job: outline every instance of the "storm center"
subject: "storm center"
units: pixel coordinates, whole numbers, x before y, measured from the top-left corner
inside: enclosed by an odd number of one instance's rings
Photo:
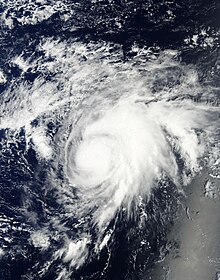
[[[99,181],[103,180],[107,177],[112,165],[112,148],[110,145],[108,140],[103,138],[104,137],[97,137],[95,138],[86,140],[82,142],[78,149],[76,153],[75,159],[75,163],[78,171],[83,173],[90,177],[90,178],[95,179],[95,178]]]

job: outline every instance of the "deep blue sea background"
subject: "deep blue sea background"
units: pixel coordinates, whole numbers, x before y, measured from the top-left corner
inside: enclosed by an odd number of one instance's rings
[[[216,0],[187,0],[165,1],[147,0],[127,1],[123,0],[97,1],[82,0],[78,1],[63,1],[67,4],[69,11],[57,10],[44,20],[35,23],[23,24],[18,19],[30,12],[25,4],[21,5],[14,5],[12,0],[10,7],[0,1],[0,15],[6,12],[5,19],[10,18],[12,23],[10,27],[1,19],[0,24],[0,69],[7,78],[6,82],[0,84],[0,102],[8,102],[2,97],[10,84],[15,88],[21,77],[29,85],[42,74],[30,68],[24,75],[19,67],[11,62],[12,58],[21,54],[37,58],[41,56],[41,51],[36,48],[42,38],[52,38],[64,41],[73,38],[84,43],[101,40],[122,45],[125,62],[135,54],[130,50],[135,43],[141,46],[151,47],[155,50],[172,49],[178,50],[181,62],[194,64],[198,71],[201,83],[208,83],[214,86],[220,86],[220,58],[219,54],[220,10],[220,2]],[[56,194],[52,191],[46,193],[42,191],[45,184],[49,184],[47,176],[48,162],[39,164],[35,150],[30,147],[26,148],[25,130],[21,129],[15,140],[9,127],[0,131],[0,248],[8,252],[0,260],[0,280],[38,279],[45,280],[55,280],[57,276],[54,266],[59,267],[60,263],[52,263],[47,272],[42,278],[36,276],[39,269],[39,263],[44,263],[50,258],[55,248],[62,247],[61,241],[51,240],[50,249],[46,253],[29,242],[30,233],[31,229],[39,229],[49,222],[51,216],[59,215],[62,211],[53,199]],[[149,216],[149,221],[145,229],[136,228],[134,220],[127,222],[122,212],[119,216],[112,246],[110,261],[108,248],[102,251],[99,259],[93,259],[80,269],[73,272],[71,279],[132,280],[141,279],[150,280],[154,264],[161,256],[161,251],[166,255],[166,236],[172,224],[179,207],[177,201],[182,198],[170,182],[170,188],[167,194],[160,190],[164,187],[155,190],[149,203],[144,207]],[[49,123],[47,133],[54,136],[60,125],[58,121]],[[36,215],[33,220],[24,213],[24,200],[29,201],[26,205],[26,211]],[[69,229],[75,222],[74,218],[63,222]],[[64,21],[63,14],[69,13],[73,8],[75,12]],[[213,38],[213,44],[203,44],[208,36]],[[141,247],[139,242],[144,239],[148,241],[148,246]],[[164,221],[156,214],[164,212]],[[38,118],[32,122],[32,127],[37,126]],[[37,5],[45,5],[39,2],[32,1]],[[134,254],[136,259],[134,267],[133,258]],[[108,269],[105,269],[107,261],[109,264]],[[49,80],[53,78],[52,76],[45,77]],[[172,194],[173,199],[166,199]],[[206,35],[200,32],[206,30]],[[75,235],[69,232],[70,237]],[[194,34],[198,35],[195,40]]]

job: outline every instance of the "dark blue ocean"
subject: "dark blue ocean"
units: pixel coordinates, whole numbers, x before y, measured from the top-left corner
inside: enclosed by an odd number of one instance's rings
[[[156,274],[157,268],[173,251],[177,252],[184,241],[171,240],[172,230],[181,214],[187,215],[187,198],[191,191],[185,192],[185,186],[192,181],[203,168],[212,168],[212,177],[205,177],[201,184],[209,182],[209,189],[218,181],[216,158],[219,153],[219,136],[217,130],[220,89],[220,2],[216,0],[166,0],[162,1],[150,0],[73,0],[17,0],[7,1],[0,0],[0,280],[56,280],[60,279],[67,280],[187,280],[181,273],[178,279],[168,273],[167,266],[162,275]],[[156,124],[147,126],[146,134],[152,132],[148,138],[146,151],[152,158],[146,171],[145,184],[154,186],[145,196],[142,191],[143,182],[132,181],[120,202],[113,187],[104,192],[100,185],[86,191],[72,181],[70,165],[77,163],[68,158],[77,151],[70,149],[83,141],[83,129],[101,116],[123,96],[127,100],[139,92],[134,104],[144,103],[148,109],[146,119],[157,118]],[[141,161],[145,162],[146,157],[133,162],[133,148],[125,152],[132,170],[114,175],[110,182],[115,182],[127,178]],[[212,272],[209,280],[218,279],[220,251],[217,258],[210,258]],[[175,161],[173,174],[167,159],[171,153]],[[161,177],[153,178],[157,168],[162,170]],[[119,171],[124,161],[117,157],[117,167]],[[176,253],[174,259],[185,261],[183,255]],[[130,113],[138,118],[134,125],[141,123],[138,113]],[[109,117],[111,125],[117,123],[116,117]],[[215,237],[214,247],[219,248],[219,238]],[[122,124],[120,128],[122,133],[126,126]],[[166,107],[163,102],[174,104]],[[104,215],[106,209],[110,209],[109,214]],[[130,139],[135,138],[130,130]],[[192,280],[201,279],[193,275]],[[188,101],[197,104],[195,108]],[[166,117],[173,109],[173,115]],[[116,110],[113,116],[120,115]]]

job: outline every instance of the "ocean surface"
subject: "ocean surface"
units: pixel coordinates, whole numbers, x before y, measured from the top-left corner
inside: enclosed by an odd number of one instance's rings
[[[32,0],[0,1],[0,280],[200,280],[220,280],[220,252],[219,113],[220,81],[220,2],[216,0],[166,0],[162,1],[148,0],[84,0],[78,1]]]

